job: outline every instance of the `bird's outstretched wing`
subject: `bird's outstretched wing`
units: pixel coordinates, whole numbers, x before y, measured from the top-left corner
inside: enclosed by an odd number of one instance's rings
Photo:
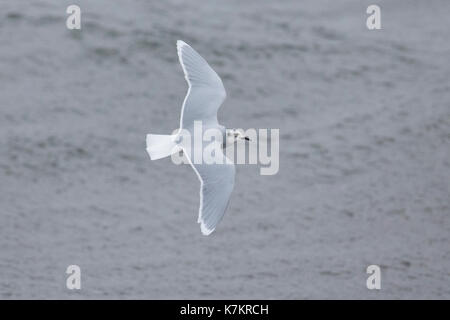
[[[226,93],[222,82],[220,78],[217,74],[208,64],[194,49],[184,42],[179,40],[177,43],[177,48],[179,59],[189,86],[188,91],[183,103],[180,122],[180,128],[189,130],[192,130],[194,121],[202,121],[204,127],[218,127],[217,112],[220,106],[226,97]],[[201,230],[204,235],[208,235],[213,232],[223,216],[226,210],[234,186],[235,170],[234,164],[223,153],[221,147],[217,144],[215,158],[220,160],[218,164],[208,164],[203,162],[200,164],[193,163],[191,150],[184,150],[187,157],[190,163],[197,175],[201,183],[200,194],[200,204],[198,220],[201,226]],[[200,150],[202,155],[204,150]]]
[[[189,88],[182,107],[180,123],[180,128],[187,128],[192,126],[194,121],[202,120],[204,125],[217,124],[217,112],[220,106],[226,97],[226,93],[222,81],[218,75],[198,53],[191,47],[183,41],[177,40],[177,50],[181,66],[182,66]]]
[[[192,167],[196,173],[201,183],[200,192],[200,205],[198,217],[198,222],[201,226],[201,231],[204,235],[208,235],[213,232],[223,216],[227,208],[232,191],[234,187],[235,173],[235,168],[233,163],[223,153],[219,145],[216,149],[216,159],[221,159],[220,163],[214,164],[205,164],[207,163],[197,164],[193,163],[191,155],[187,152],[186,155]]]

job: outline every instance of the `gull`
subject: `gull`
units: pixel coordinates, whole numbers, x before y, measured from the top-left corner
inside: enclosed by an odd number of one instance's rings
[[[164,135],[148,134],[146,138],[146,149],[151,159],[154,160],[166,157],[178,152],[182,151],[200,180],[200,205],[198,215],[198,221],[202,234],[207,235],[212,233],[222,218],[227,208],[234,185],[235,179],[235,167],[232,161],[225,156],[222,149],[228,144],[233,143],[239,139],[251,140],[243,135],[241,131],[233,129],[227,129],[218,123],[217,112],[226,97],[226,92],[221,79],[209,65],[204,58],[185,42],[177,40],[177,52],[188,86],[188,90],[181,109],[180,128],[175,135]],[[211,164],[202,163],[198,164],[192,160],[195,153],[203,154],[203,145],[198,146],[194,144],[193,148],[186,148],[180,141],[180,135],[181,129],[186,130],[194,137],[194,124],[200,120],[204,129],[212,129],[219,130],[222,135],[223,140],[215,153],[216,162]]]

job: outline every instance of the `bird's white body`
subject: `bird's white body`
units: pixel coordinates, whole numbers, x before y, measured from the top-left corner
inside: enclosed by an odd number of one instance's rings
[[[196,173],[201,183],[200,194],[200,205],[198,219],[203,234],[208,235],[214,231],[225,212],[234,186],[235,170],[234,164],[223,153],[221,147],[227,140],[224,127],[217,122],[217,111],[226,97],[226,93],[222,81],[218,75],[198,53],[186,43],[179,40],[177,44],[177,51],[184,74],[189,86],[188,91],[182,106],[180,122],[180,129],[187,130],[194,137],[194,121],[201,121],[204,130],[213,128],[221,131],[224,139],[219,148],[220,152],[214,156],[222,158],[219,163],[210,164],[202,163],[198,164],[193,162],[193,152],[199,151],[203,153],[203,150],[184,148],[179,142],[178,135],[161,135],[147,134],[147,152],[152,160],[162,158],[183,150],[192,167]],[[240,138],[240,134],[232,132],[232,140]]]

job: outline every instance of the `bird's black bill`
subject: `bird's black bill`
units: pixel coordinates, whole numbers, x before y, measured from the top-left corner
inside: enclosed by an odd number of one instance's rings
[[[251,141],[249,137],[244,137],[244,140]]]

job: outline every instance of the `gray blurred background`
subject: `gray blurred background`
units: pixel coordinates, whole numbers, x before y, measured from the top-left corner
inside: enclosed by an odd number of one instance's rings
[[[450,298],[449,184],[450,172],[450,35],[450,1],[238,1],[147,1],[143,0],[123,1],[3,1],[0,5],[0,298],[126,299],[131,298],[170,299],[283,299],[350,298],[365,299]],[[239,128],[280,128],[280,172],[274,176],[260,176],[258,166],[238,166],[235,189],[227,213],[216,231],[209,237],[202,236],[197,222],[199,181],[188,165],[176,166],[168,159],[151,162],[145,150],[146,133],[166,134],[177,128],[182,102],[187,88],[176,53],[175,40],[184,39],[203,55],[223,79],[228,95],[218,117],[225,126]],[[374,3],[381,6],[382,30],[369,31],[366,27],[366,6]],[[371,264],[381,265],[382,289],[369,291],[366,287],[366,267]],[[81,266],[82,290],[67,290],[65,268],[72,264]],[[66,7],[71,4],[82,7],[81,31],[66,29]]]

